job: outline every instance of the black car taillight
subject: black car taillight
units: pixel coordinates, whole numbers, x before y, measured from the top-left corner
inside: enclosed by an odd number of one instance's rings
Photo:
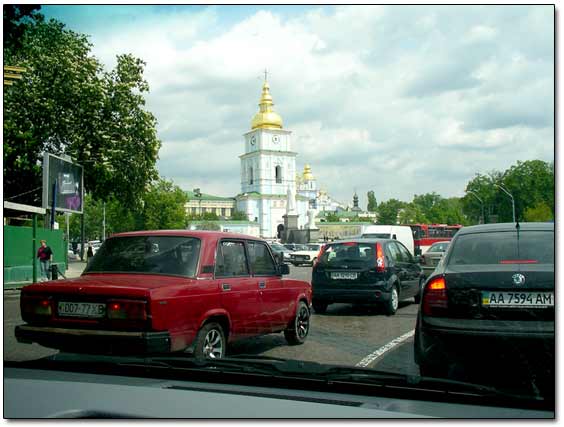
[[[423,314],[427,316],[444,316],[447,314],[448,304],[448,298],[445,277],[439,276],[428,282],[425,286],[423,294],[422,305]]]
[[[21,298],[21,307],[22,317],[24,320],[33,319],[47,319],[51,317],[53,313],[52,300],[50,297],[31,296],[27,296],[23,295]]]
[[[379,272],[384,272],[386,267],[385,262],[385,257],[382,245],[378,242],[376,245],[376,271]]]
[[[321,246],[320,250],[316,258],[316,260],[314,264],[313,263],[313,267],[316,267],[319,262],[320,259],[324,252],[325,246]]]

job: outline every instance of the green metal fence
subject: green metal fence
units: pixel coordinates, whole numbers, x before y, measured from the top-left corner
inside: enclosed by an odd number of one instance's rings
[[[10,288],[16,285],[30,283],[32,282],[32,263],[36,262],[37,269],[39,277],[39,265],[36,255],[42,239],[47,241],[47,245],[53,250],[53,264],[57,265],[60,271],[65,272],[67,267],[67,245],[62,230],[52,230],[41,228],[37,228],[36,245],[33,244],[32,227],[10,226],[4,226],[4,288]]]

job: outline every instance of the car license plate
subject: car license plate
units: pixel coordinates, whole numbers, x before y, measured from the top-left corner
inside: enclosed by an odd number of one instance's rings
[[[357,273],[355,272],[335,272],[331,273],[331,279],[351,280],[357,279]]]
[[[62,301],[58,303],[58,312],[59,316],[72,317],[79,317],[100,318],[105,316],[106,312],[106,305],[98,303],[70,302],[64,302]]]
[[[525,307],[542,308],[554,306],[554,292],[482,292],[482,305],[492,307]]]

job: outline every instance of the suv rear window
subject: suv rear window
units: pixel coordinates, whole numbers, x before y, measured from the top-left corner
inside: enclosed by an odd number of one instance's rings
[[[356,265],[361,266],[369,264],[375,264],[376,260],[376,255],[375,244],[350,242],[346,242],[327,245],[319,261],[319,264],[329,267],[336,267],[344,265]]]
[[[520,231],[518,240],[516,231],[481,233],[461,235],[453,244],[452,251],[449,257],[448,264],[453,265],[476,264],[516,264],[520,263],[541,264],[554,264],[554,233],[550,231]]]
[[[108,239],[100,248],[85,271],[85,273],[106,272],[149,273],[153,274],[176,275],[195,277],[200,249],[200,240],[195,238],[175,236],[134,236],[132,237],[116,237]]]

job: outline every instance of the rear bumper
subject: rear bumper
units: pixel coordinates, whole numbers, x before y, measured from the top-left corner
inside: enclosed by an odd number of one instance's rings
[[[553,321],[516,321],[432,318],[425,317],[417,332],[418,334],[416,353],[416,359],[427,363],[438,364],[456,361],[478,363],[482,361],[490,363],[496,360],[501,361],[523,356],[534,359],[538,358],[548,362],[550,357],[554,357],[555,331]]]
[[[391,290],[387,290],[385,285],[382,281],[381,284],[376,284],[368,289],[357,289],[318,287],[313,286],[313,299],[330,303],[384,303],[389,301],[391,297]]]
[[[170,334],[166,331],[162,332],[129,332],[102,330],[76,329],[24,325],[15,327],[15,335],[18,342],[25,343],[37,343],[43,346],[76,353],[101,353],[124,354],[145,354],[170,352],[171,346]]]

